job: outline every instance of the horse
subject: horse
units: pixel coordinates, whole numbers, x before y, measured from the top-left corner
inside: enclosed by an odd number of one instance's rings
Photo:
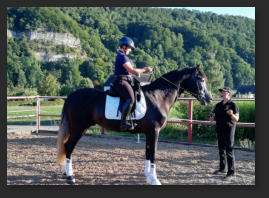
[[[146,182],[155,185],[161,185],[161,183],[157,177],[155,160],[155,156],[157,148],[157,144],[160,131],[166,126],[169,111],[176,101],[177,97],[185,91],[189,92],[193,96],[199,101],[201,105],[205,105],[211,102],[212,98],[211,94],[208,90],[206,84],[207,78],[203,71],[198,67],[189,67],[168,72],[147,85],[141,86],[146,101],[147,109],[144,117],[136,121],[137,125],[133,131],[128,131],[126,132],[139,133],[144,133],[146,138],[145,161],[144,173],[146,177]],[[83,89],[79,89],[70,94],[65,101],[62,111],[61,120],[57,137],[57,163],[61,165],[68,184],[75,184],[75,179],[73,173],[71,155],[76,144],[88,128],[96,124],[113,131],[120,131],[120,120],[105,119],[105,104],[107,93],[102,90],[94,88],[85,88]]]

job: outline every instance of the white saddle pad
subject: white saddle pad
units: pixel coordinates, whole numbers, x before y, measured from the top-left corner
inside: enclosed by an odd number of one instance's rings
[[[121,119],[121,113],[120,110],[117,117],[117,112],[120,101],[120,98],[118,97],[112,97],[108,95],[106,97],[105,111],[105,115],[106,119],[110,119],[119,120]],[[144,117],[146,112],[146,103],[145,98],[143,92],[141,92],[141,99],[138,103],[137,101],[135,112],[136,117],[135,118],[132,112],[132,119],[134,120],[138,120]]]

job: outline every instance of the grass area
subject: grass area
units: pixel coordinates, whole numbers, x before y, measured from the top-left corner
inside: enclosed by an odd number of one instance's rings
[[[172,124],[168,124],[166,128],[162,131],[161,131],[159,136],[159,140],[169,141],[178,142],[188,142],[188,131],[186,130],[174,131],[174,133],[172,137],[166,134],[166,130],[169,130],[169,125],[171,125]],[[246,140],[235,140],[234,145],[234,146],[238,147],[247,148],[255,148],[255,143],[245,139]],[[130,137],[137,138],[137,134],[133,134],[128,132],[118,132],[107,130],[105,130],[105,134],[108,135],[112,135],[124,137]],[[213,145],[217,145],[217,139],[213,140],[209,140],[192,137],[192,143],[203,144]],[[88,129],[86,133],[89,134],[100,134],[101,132],[101,127],[97,125],[96,125]],[[140,139],[145,139],[145,135],[144,134],[140,134]],[[184,128],[181,124],[180,127]],[[177,138],[173,137],[174,136],[177,136],[175,137]]]
[[[166,128],[161,131],[159,136],[159,140],[163,140],[183,142],[188,142],[188,129],[186,125],[172,124],[167,124]],[[36,115],[36,106],[30,105],[13,105],[7,105],[7,116],[35,115]],[[46,103],[42,103],[40,109],[40,114],[60,115],[62,110],[63,105],[62,103],[58,104],[50,105],[46,105]],[[8,119],[8,124],[13,125],[35,125],[36,120],[36,116],[32,117],[11,119]],[[217,140],[213,138],[209,140],[208,138],[196,137],[193,133],[192,141],[193,143],[208,144],[217,145]],[[45,117],[41,116],[41,125],[58,125],[60,117]],[[235,146],[247,148],[255,148],[255,142],[252,142],[246,139],[247,140],[243,140],[235,141]],[[137,137],[137,134],[132,134],[128,132],[118,132],[107,130],[105,130],[105,134],[112,135],[132,137]],[[88,130],[87,133],[92,134],[100,134],[101,130],[101,126],[95,125]],[[140,134],[141,139],[145,139],[145,134]],[[212,135],[215,136],[214,131],[211,131]]]
[[[15,116],[32,115],[36,115],[36,106],[7,106],[7,116]],[[40,114],[57,115],[61,115],[62,107],[62,105],[48,106],[42,106],[41,104],[40,110]],[[26,118],[20,118],[8,119],[9,121],[13,121],[17,120],[18,121],[35,121],[36,119],[36,117],[30,117]],[[41,115],[40,119],[43,120],[48,120],[55,119],[58,118],[53,116],[51,117],[42,117]]]

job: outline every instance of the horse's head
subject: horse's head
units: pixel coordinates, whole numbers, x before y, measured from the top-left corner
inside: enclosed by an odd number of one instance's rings
[[[188,75],[188,77],[182,81],[180,87],[187,91],[199,101],[201,105],[205,105],[211,102],[212,101],[212,97],[210,92],[208,91],[206,83],[207,82],[207,78],[205,74],[203,73],[199,67],[198,65],[196,68],[192,68],[191,71],[190,75]]]

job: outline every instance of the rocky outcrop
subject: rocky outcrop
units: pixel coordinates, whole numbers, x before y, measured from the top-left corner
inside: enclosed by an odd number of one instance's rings
[[[69,47],[80,47],[80,41],[79,39],[74,37],[72,34],[66,33],[44,32],[46,31],[39,30],[31,32],[14,32],[10,30],[7,30],[7,36],[9,37],[18,38],[22,38],[23,35],[25,35],[29,41],[40,40],[45,41],[49,41],[54,43],[57,45],[65,45]]]
[[[68,54],[58,54],[51,52],[53,53],[41,52],[34,52],[35,58],[39,61],[50,62],[54,62],[64,59],[64,58],[73,59],[77,58],[77,56],[76,55]],[[84,58],[83,56],[82,58]]]
[[[74,37],[72,34],[68,33],[63,33],[47,32],[42,29],[38,29],[37,31],[27,32],[16,32],[9,30],[7,30],[7,37],[18,38],[22,38],[24,34],[29,42],[29,43],[37,41],[37,42],[41,41],[42,42],[49,42],[53,43],[53,46],[43,46],[43,50],[37,51],[33,51],[34,54],[36,59],[40,61],[51,62],[59,61],[60,60],[64,58],[74,59],[77,58],[77,54],[82,51],[81,50],[80,39]],[[52,50],[55,45],[62,45],[67,46],[71,48],[77,48],[78,53],[74,54],[58,54]],[[82,55],[79,56],[84,60],[86,57]],[[46,50],[46,49],[50,49],[51,50]]]

